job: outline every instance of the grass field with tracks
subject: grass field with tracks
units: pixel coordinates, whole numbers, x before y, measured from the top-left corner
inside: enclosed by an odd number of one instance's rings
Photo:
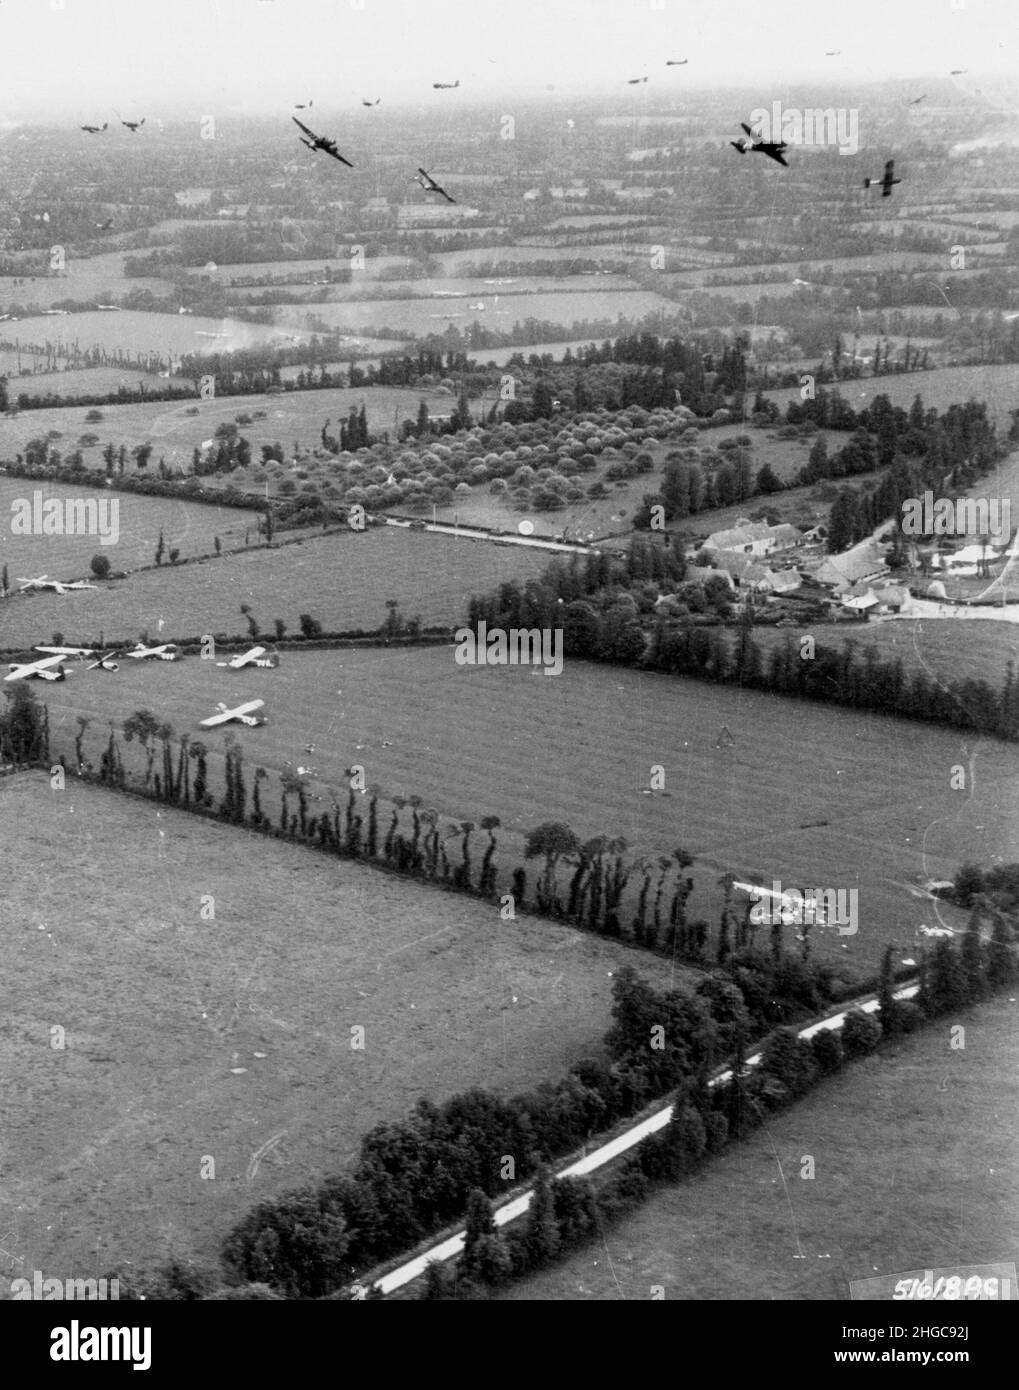
[[[193,657],[176,666],[123,664],[116,674],[76,670],[65,683],[34,687],[49,706],[54,752],[64,751],[73,765],[78,715],[91,719],[85,755],[97,764],[111,718],[118,725],[141,706],[209,745],[213,766],[222,763],[225,729],[199,730],[197,722],[223,703],[265,699],[266,727],[236,730],[248,769],[308,765],[310,790],[328,810],[331,790],[346,801],[348,767],[359,763],[385,798],[415,795],[453,821],[500,816],[498,867],[504,876],[523,859],[523,835],[544,820],[563,820],[582,838],[622,835],[636,855],[654,860],[680,846],[698,858],[689,916],[718,924],[724,871],[768,885],[859,889],[859,932],[841,937],[832,929],[815,932],[814,953],[855,975],[873,971],[890,941],[909,954],[918,926],[941,914],[955,927],[959,915],[911,894],[908,884],[929,878],[952,878],[963,859],[992,863],[1014,859],[1014,827],[1019,819],[1019,772],[1008,746],[889,718],[569,660],[557,679],[523,667],[457,666],[451,645],[435,648],[285,652],[277,670],[230,671]],[[665,789],[651,793],[650,772],[656,763],[665,769]],[[966,769],[966,790],[951,790],[952,767]],[[733,748],[715,748],[723,722],[735,737]],[[127,748],[124,761],[138,770],[140,755]],[[268,791],[266,804],[275,818],[278,796]],[[528,864],[530,887],[541,861]]]
[[[920,1269],[1016,1261],[1019,1225],[1014,1197],[1019,1178],[1013,1123],[1019,1101],[1019,1032],[1016,1000],[1000,997],[960,1016],[967,1033],[965,1050],[950,1049],[945,1024],[933,1025],[858,1062],[721,1156],[693,1181],[657,1192],[636,1213],[551,1268],[511,1286],[496,1297],[511,1300],[648,1300],[652,1285],[664,1285],[666,1300],[850,1300],[850,1281]],[[801,1180],[802,1156],[810,1154],[816,1163],[814,1180]]]
[[[135,638],[143,629],[166,640],[209,633],[244,634],[248,629],[239,605],[247,603],[266,634],[273,634],[275,618],[282,618],[291,634],[299,631],[299,614],[308,612],[328,631],[376,630],[387,616],[386,600],[395,599],[408,619],[419,613],[424,625],[456,624],[464,618],[470,594],[488,591],[507,579],[525,580],[541,572],[548,562],[548,552],[388,527],[324,536],[314,533],[295,544],[268,549],[263,546],[173,569],[168,565],[101,584],[96,590],[59,596],[47,591],[0,600],[0,648],[31,647],[59,629],[68,643],[81,645],[98,639],[100,631],[111,639]],[[239,522],[255,528],[254,513],[228,511],[234,535]],[[211,549],[212,533],[204,521],[195,542]]]
[[[0,1067],[5,1079],[0,1231],[21,1268],[63,1277],[151,1267],[172,1258],[214,1261],[223,1235],[254,1203],[341,1169],[371,1125],[404,1117],[423,1094],[437,1101],[475,1085],[512,1093],[557,1077],[580,1057],[596,1054],[609,1023],[611,975],[634,952],[546,922],[500,922],[497,909],[97,788],[74,785],[56,794],[39,772],[0,779],[0,824],[7,874],[0,928],[5,967],[0,982]],[[673,973],[662,960],[642,962],[642,970],[664,986]],[[350,1028],[365,1028],[365,1050],[352,1051]],[[200,1180],[203,1154],[215,1160],[215,1180]],[[214,919],[201,917],[202,895],[212,895]]]

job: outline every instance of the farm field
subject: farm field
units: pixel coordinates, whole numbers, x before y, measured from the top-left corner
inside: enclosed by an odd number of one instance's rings
[[[416,416],[421,399],[425,399],[432,414],[450,413],[456,401],[448,391],[379,387],[336,389],[221,397],[205,400],[197,398],[101,406],[103,420],[95,425],[85,420],[91,406],[55,406],[21,412],[16,418],[4,420],[0,429],[0,448],[9,459],[29,441],[55,428],[65,437],[56,443],[65,452],[73,452],[81,433],[98,434],[98,443],[82,448],[87,468],[103,468],[102,449],[110,442],[130,448],[138,444],[153,443],[152,469],[163,456],[168,466],[190,471],[194,447],[213,437],[217,424],[234,422],[238,415],[264,410],[267,416],[243,427],[255,458],[260,458],[260,445],[279,441],[290,456],[295,438],[308,448],[321,446],[321,430],[327,419],[332,420],[331,433],[338,433],[338,420],[364,404],[369,431],[389,431],[393,438],[394,424]],[[259,467],[251,473],[257,491],[264,487],[264,471]],[[215,487],[223,475],[209,475],[202,484]]]
[[[907,948],[934,908],[901,886],[919,879],[952,878],[963,859],[992,863],[1014,858],[1014,827],[1019,816],[1019,771],[1006,746],[889,718],[570,660],[556,679],[523,667],[458,666],[450,647],[284,653],[276,671],[225,671],[195,658],[173,667],[122,670],[115,676],[75,672],[64,684],[35,687],[50,708],[54,743],[71,756],[78,714],[94,720],[88,756],[97,762],[109,718],[119,723],[140,707],[152,708],[179,730],[190,730],[216,703],[265,698],[266,727],[239,731],[248,765],[312,764],[311,788],[328,802],[328,788],[346,792],[345,768],[358,761],[386,797],[415,795],[453,820],[500,816],[498,865],[504,874],[522,859],[522,835],[544,820],[563,820],[584,840],[599,834],[624,836],[636,856],[669,855],[679,845],[698,858],[690,914],[717,924],[721,901],[718,875],[732,871],[756,882],[858,888],[860,931],[842,942],[833,931],[818,932],[814,954],[852,973],[874,970],[889,941]],[[949,789],[950,769],[959,762],[970,769],[968,796]],[[665,768],[665,792],[646,792],[654,764]],[[723,723],[733,732],[735,747],[715,748]],[[217,728],[206,741],[218,757],[225,735]]]
[[[12,402],[22,393],[31,396],[53,394],[65,396],[99,395],[116,392],[120,387],[137,390],[142,383],[147,389],[160,390],[165,384],[155,372],[112,366],[101,366],[44,372],[31,371],[30,375],[20,375],[19,366],[29,368],[45,360],[35,355],[22,354],[9,350],[0,350],[0,371],[9,375],[8,388]],[[7,439],[8,431],[5,422],[2,438]],[[191,383],[181,383],[189,388]]]
[[[541,277],[515,277],[507,283],[491,283],[482,277],[454,277],[415,279],[395,283],[409,286],[418,296],[442,299],[466,298],[473,303],[483,300],[489,313],[497,300],[504,307],[509,307],[508,302],[530,294],[574,294],[590,295],[597,285],[597,291],[635,291],[639,288],[627,277],[622,275],[600,276],[597,281],[585,276],[565,276],[554,278],[546,275]],[[328,297],[324,303],[355,303],[380,307],[393,302],[407,302],[365,296],[365,287],[356,275],[350,284],[323,287]],[[377,292],[380,286],[373,283],[372,290]]]
[[[171,283],[159,277],[127,277],[124,273],[124,256],[144,254],[139,252],[109,251],[86,257],[67,253],[64,271],[57,274],[47,273],[35,275],[0,276],[0,303],[37,304],[47,307],[64,300],[97,300],[109,303],[116,296],[127,294],[133,289],[146,289],[156,294],[167,294]],[[49,259],[41,251],[38,255],[40,263]],[[13,282],[15,277],[21,281],[16,287]]]
[[[455,299],[435,298],[319,304],[314,306],[280,306],[274,311],[276,325],[306,328],[305,320],[310,307],[319,318],[333,328],[369,332],[381,326],[421,336],[440,331],[442,322],[454,316],[468,324],[478,313]],[[486,308],[485,319],[504,319],[507,329],[531,317],[562,324],[565,329],[578,320],[609,319],[613,324],[619,315],[629,320],[637,320],[652,312],[671,311],[670,302],[658,294],[636,289],[619,291],[556,292],[501,298],[498,306]],[[496,287],[490,287],[493,296],[499,292]]]
[[[611,976],[634,952],[546,922],[499,923],[497,909],[103,789],[72,784],[58,796],[39,772],[0,781],[0,824],[9,876],[0,913],[5,969],[0,989],[0,1056],[4,1072],[4,1180],[0,1198],[4,1243],[31,1270],[101,1272],[113,1267],[150,1269],[171,1258],[213,1262],[226,1231],[255,1203],[342,1169],[371,1125],[404,1117],[422,1095],[437,1101],[475,1085],[511,1094],[557,1077],[582,1056],[597,1055],[610,1020]],[[665,986],[672,967],[662,960],[642,962],[643,972]],[[215,1159],[215,1182],[198,1178],[203,1154]],[[349,1029],[366,1029],[365,1051],[351,1050]],[[203,893],[214,898],[214,921],[200,917]],[[54,1026],[66,1030],[64,1051],[49,1046]],[[253,1155],[272,1139],[280,1141],[252,1166]]]
[[[276,617],[284,620],[290,633],[299,632],[299,614],[309,612],[327,631],[376,630],[386,618],[386,600],[395,599],[408,619],[420,613],[424,625],[456,624],[465,618],[468,597],[510,579],[526,580],[545,568],[549,553],[387,527],[326,536],[310,533],[307,540],[277,548],[260,547],[172,569],[168,565],[102,584],[97,590],[60,596],[46,592],[0,600],[0,646],[12,649],[48,641],[52,632],[61,631],[68,645],[95,642],[101,630],[109,639],[135,639],[142,630],[163,641],[209,633],[242,634],[248,629],[239,604],[247,603],[268,634]],[[200,527],[194,542],[211,550],[213,530],[204,520],[184,512],[181,524]],[[248,518],[254,535],[255,514],[230,510],[232,527]]]
[[[851,1065],[723,1155],[692,1181],[656,1192],[638,1211],[550,1268],[494,1294],[500,1300],[648,1300],[651,1285],[664,1285],[667,1300],[850,1300],[850,1281],[926,1268],[1015,1261],[1019,1226],[1014,1198],[1019,1172],[1012,1120],[1019,1104],[1019,1033],[1016,1002],[1000,996],[965,1014],[966,1050],[949,1050],[942,1026],[929,1026]],[[802,1154],[811,1154],[817,1167],[814,1181],[798,1181]]]
[[[6,565],[12,582],[15,575],[37,576],[45,573],[59,579],[88,576],[90,559],[99,552],[107,556],[114,571],[152,564],[161,529],[167,553],[177,547],[183,557],[212,553],[216,534],[227,549],[242,546],[247,529],[254,535],[258,514],[245,509],[215,506],[183,499],[144,496],[110,489],[84,494],[69,484],[0,475],[0,515],[3,532],[0,541],[0,565]],[[45,498],[70,499],[84,496],[117,502],[117,543],[103,544],[98,535],[12,535],[15,498],[33,503],[36,490]],[[0,605],[0,628],[6,610]],[[112,519],[110,511],[104,507],[106,520]]]
[[[120,350],[137,355],[158,354],[165,362],[182,354],[232,351],[280,341],[280,332],[276,327],[244,323],[234,319],[158,313],[148,311],[124,310],[116,313],[99,311],[27,318],[6,326],[9,332],[1,335],[5,341],[37,344],[44,347],[46,343],[78,344],[83,351],[96,347],[110,351]]]
[[[1019,363],[938,369],[925,372],[888,375],[839,383],[838,388],[844,399],[855,408],[860,409],[880,393],[886,395],[892,404],[908,409],[918,393],[926,407],[935,407],[941,412],[952,404],[963,404],[970,399],[987,402],[989,417],[1003,434],[1011,424],[1010,412],[1019,402]],[[770,390],[764,393],[783,409],[790,400],[799,400],[799,387]]]

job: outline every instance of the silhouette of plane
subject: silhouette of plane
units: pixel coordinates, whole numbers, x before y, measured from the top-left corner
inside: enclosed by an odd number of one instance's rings
[[[436,82],[432,84],[434,89],[445,90],[450,90],[458,88],[460,84],[459,78],[453,83]]]
[[[638,85],[642,83],[646,83],[648,80],[647,76],[645,76],[627,80],[628,85]]]
[[[749,152],[759,152],[774,160],[783,166],[788,168],[788,163],[783,156],[788,147],[787,143],[783,141],[775,142],[767,142],[760,139],[748,124],[741,122],[741,127],[750,139],[741,139],[737,141],[730,141],[730,144],[742,154]]]
[[[101,224],[95,224],[96,229],[104,231],[110,229],[113,225],[113,219],[111,218]]]
[[[456,200],[449,195],[424,169],[419,167],[418,174],[412,181],[419,183],[427,192],[436,192],[446,199],[447,202],[453,204]]]
[[[139,121],[126,121],[122,120],[121,123],[133,133],[137,133],[138,129],[146,122],[144,117]]]
[[[666,60],[666,66],[677,66],[689,64],[688,63],[689,60],[686,59],[682,60]]]
[[[893,185],[901,183],[902,180],[893,176],[894,160],[889,160],[885,166],[884,173],[881,179],[864,179],[864,190],[876,185],[881,187],[883,197],[890,197]]]
[[[101,133],[107,130],[108,126],[108,123],[104,123],[101,127],[87,124],[80,127],[81,130],[88,133]]]
[[[362,99],[362,105],[367,107],[371,107],[376,106],[380,103],[381,98],[378,98],[373,101]]]
[[[295,109],[310,109],[313,105],[313,100],[309,100],[307,103],[295,104]]]
[[[916,105],[926,99],[926,94],[922,94],[922,95],[914,99],[907,103],[908,106]]]
[[[300,137],[303,143],[312,150],[319,150],[335,158],[340,162],[353,169],[354,165],[340,154],[335,143],[331,138],[318,136],[295,117],[291,118],[309,138]]]
[[[956,69],[951,71],[950,75],[955,76],[962,75],[966,74],[968,70],[964,69]]]

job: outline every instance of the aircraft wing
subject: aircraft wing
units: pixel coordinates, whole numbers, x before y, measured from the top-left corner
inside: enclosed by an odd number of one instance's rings
[[[35,673],[46,671],[60,665],[66,658],[61,654],[56,654],[36,662],[23,664],[15,667],[4,679],[8,681],[16,680]]]
[[[50,654],[57,654],[61,656],[76,656],[87,657],[95,654],[94,650],[74,647],[49,646],[37,645],[34,650]]]
[[[754,139],[758,138],[751,126],[744,122],[741,122],[741,127],[747,135]]]
[[[788,163],[783,154],[779,152],[775,152],[772,157],[784,167],[789,167]]]
[[[327,153],[348,167],[354,168],[352,163],[341,155],[335,147],[335,146],[331,147],[326,147],[326,153]]]
[[[233,718],[234,711],[225,711],[199,721],[200,725],[204,727],[211,727],[228,721]]]
[[[230,713],[233,716],[250,713],[263,707],[265,703],[263,699],[258,699],[248,702],[233,709]]]
[[[317,138],[311,130],[306,126],[296,117],[292,117],[292,119],[300,128],[304,132],[313,139]]]

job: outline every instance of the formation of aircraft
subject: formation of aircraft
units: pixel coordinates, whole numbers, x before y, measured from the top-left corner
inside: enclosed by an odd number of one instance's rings
[[[863,185],[865,190],[876,185],[882,188],[882,197],[890,197],[893,185],[901,183],[901,179],[894,177],[894,160],[889,160],[885,166],[884,173],[881,179],[874,179],[866,178]]]
[[[309,138],[299,137],[308,148],[322,151],[347,166],[353,168],[353,164],[339,153],[335,141],[328,137],[318,136],[313,132],[296,117],[291,118]]]
[[[211,727],[231,721],[236,721],[251,727],[257,727],[266,723],[265,716],[257,715],[253,712],[263,708],[264,700],[256,699],[231,709],[221,702],[217,704],[217,713],[199,722],[204,727]]]
[[[105,132],[108,128],[108,122],[104,122],[102,126],[98,126],[86,124],[79,128],[84,132],[90,133],[92,134]]]
[[[456,200],[449,195],[424,169],[419,167],[418,174],[412,181],[419,183],[426,192],[437,192],[451,204],[455,203]]]
[[[217,666],[238,669],[248,666],[252,666],[270,669],[275,669],[279,664],[279,657],[277,653],[271,652],[263,646],[256,645],[246,652],[235,656],[226,662],[216,662]]]
[[[23,679],[37,678],[52,681],[62,681],[66,679],[66,672],[63,666],[64,656],[56,654],[34,662],[26,663],[9,663],[9,674],[3,678],[8,682]]]
[[[169,643],[148,647],[139,641],[133,649],[122,654],[127,657],[138,660],[151,659],[157,659],[165,661],[178,661],[183,659],[183,654],[177,644]]]
[[[789,146],[783,141],[765,141],[759,138],[748,124],[741,122],[741,127],[747,137],[729,143],[742,154],[749,152],[759,152],[774,160],[783,166],[789,167],[784,155]]]
[[[32,579],[22,577],[17,577],[16,581],[21,587],[18,592],[25,592],[31,590],[39,590],[50,589],[61,595],[73,590],[93,589],[97,586],[84,581],[63,582],[51,579],[45,575]]]

